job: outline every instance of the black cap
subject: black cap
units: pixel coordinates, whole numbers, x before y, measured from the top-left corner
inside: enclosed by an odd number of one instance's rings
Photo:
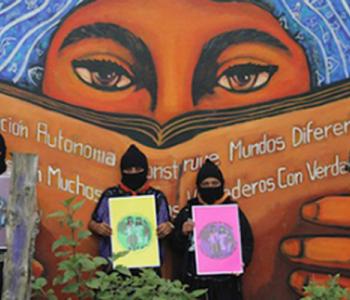
[[[148,169],[148,163],[147,158],[144,153],[141,152],[135,145],[131,145],[122,157],[120,166],[121,170],[122,171],[129,168],[134,167],[142,167],[147,173]]]
[[[224,180],[223,175],[220,169],[212,162],[208,159],[207,159],[203,165],[198,173],[196,181],[197,187],[199,187],[200,183],[207,178],[212,177],[217,178],[221,183],[223,187],[224,184]]]

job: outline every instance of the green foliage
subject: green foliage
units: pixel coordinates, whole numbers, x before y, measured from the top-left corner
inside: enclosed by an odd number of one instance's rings
[[[350,299],[350,292],[344,288],[339,285],[339,279],[340,275],[339,274],[335,276],[330,278],[325,284],[321,284],[311,281],[307,286],[303,288],[307,296],[300,299],[303,300],[341,300]]]
[[[94,296],[95,292],[87,285],[88,280],[95,277],[96,270],[108,262],[102,257],[92,257],[90,254],[78,252],[78,248],[83,240],[87,239],[92,233],[83,229],[83,222],[75,219],[75,213],[84,205],[84,200],[74,203],[75,197],[63,201],[64,210],[57,211],[47,216],[50,218],[55,218],[59,220],[60,224],[69,230],[69,234],[60,236],[52,245],[52,250],[56,256],[62,259],[58,264],[57,269],[59,273],[53,280],[53,285],[61,287],[61,291],[69,296],[75,295],[78,299],[88,299]],[[52,300],[57,298],[52,290],[45,292],[46,280],[42,278],[38,278],[33,282],[32,289],[36,298],[40,294],[43,298]]]
[[[152,270],[143,270],[139,276],[119,276],[120,270],[117,269],[117,272],[109,275],[101,273],[97,274],[98,278],[102,284],[96,294],[97,299],[110,300],[118,299],[119,300],[142,300],[146,299],[161,300],[188,300],[195,299],[204,294],[206,291],[202,290],[189,293],[184,289],[187,288],[178,281],[173,281],[162,279]],[[98,282],[94,281],[91,285],[95,286]]]
[[[49,300],[56,300],[58,299],[52,289],[46,290],[45,291],[45,287],[47,284],[47,280],[44,278],[41,277],[36,279],[32,282],[32,297],[34,298],[38,298],[40,297]]]
[[[57,265],[58,274],[53,281],[53,285],[61,288],[62,293],[66,294],[66,298],[69,299],[74,296],[80,300],[86,299],[109,300],[107,299],[120,300],[142,300],[146,299],[155,300],[193,300],[204,294],[205,290],[196,291],[188,293],[185,286],[178,281],[171,281],[160,278],[153,270],[145,270],[138,276],[133,276],[127,268],[123,266],[117,266],[114,272],[107,274],[99,269],[108,264],[107,259],[100,257],[94,257],[87,253],[82,253],[78,251],[81,242],[88,238],[92,233],[83,229],[83,222],[75,219],[75,214],[83,205],[85,201],[74,202],[75,198],[71,198],[63,202],[64,210],[55,212],[49,215],[49,218],[55,218],[59,220],[60,224],[69,230],[69,234],[60,236],[52,245],[52,250],[56,256],[62,259]],[[37,278],[32,284],[33,298],[53,300],[58,300],[52,289],[47,289],[47,280],[44,278]],[[127,252],[121,252],[113,255],[110,261],[115,261],[129,253]]]

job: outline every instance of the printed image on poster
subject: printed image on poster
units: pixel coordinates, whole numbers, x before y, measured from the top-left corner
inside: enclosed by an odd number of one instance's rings
[[[243,265],[241,245],[241,239],[239,221],[239,212],[238,205],[233,204],[230,205],[193,206],[192,209],[193,220],[195,224],[194,229],[194,239],[197,275],[239,274],[243,273]]]
[[[7,172],[0,176],[0,249],[7,249],[6,242],[6,227],[5,229],[6,221],[6,209],[10,191],[10,174]]]
[[[117,253],[123,251],[130,251],[127,255],[120,258],[114,264],[123,265],[129,268],[160,267],[158,239],[156,231],[157,227],[155,199],[153,194],[145,196],[133,196],[113,198],[109,198],[109,210],[111,227],[113,231],[112,236],[112,252]]]

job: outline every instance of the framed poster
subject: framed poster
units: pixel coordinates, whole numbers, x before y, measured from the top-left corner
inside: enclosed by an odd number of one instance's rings
[[[7,249],[6,240],[6,212],[7,204],[10,192],[10,174],[6,173],[0,176],[0,249]]]
[[[198,275],[211,275],[243,273],[243,265],[241,245],[241,239],[239,221],[239,212],[238,205],[233,204],[231,205],[219,205],[193,206],[192,209],[193,220],[195,224],[194,229],[194,239],[195,251],[196,269]]]
[[[127,255],[119,259],[113,264],[118,265],[123,265],[129,268],[156,267],[160,267],[159,249],[157,233],[156,208],[154,195],[146,195],[144,196],[133,196],[113,198],[109,199],[110,224],[113,231],[111,238],[112,244],[112,253],[124,251],[130,251]]]

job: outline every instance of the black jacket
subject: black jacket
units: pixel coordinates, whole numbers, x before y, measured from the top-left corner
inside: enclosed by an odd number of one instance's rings
[[[228,275],[222,275],[198,276],[196,275],[195,258],[194,251],[189,251],[191,244],[191,238],[182,234],[182,226],[190,217],[192,220],[192,206],[197,205],[201,205],[197,198],[192,198],[180,212],[174,222],[175,228],[172,236],[173,248],[180,253],[182,258],[181,267],[182,278],[185,283],[188,276],[197,278],[199,280],[219,281],[234,280],[238,278],[236,276]],[[242,244],[242,253],[245,269],[249,264],[252,258],[254,241],[251,227],[244,213],[239,208],[239,215]],[[236,204],[229,195],[222,204]]]

